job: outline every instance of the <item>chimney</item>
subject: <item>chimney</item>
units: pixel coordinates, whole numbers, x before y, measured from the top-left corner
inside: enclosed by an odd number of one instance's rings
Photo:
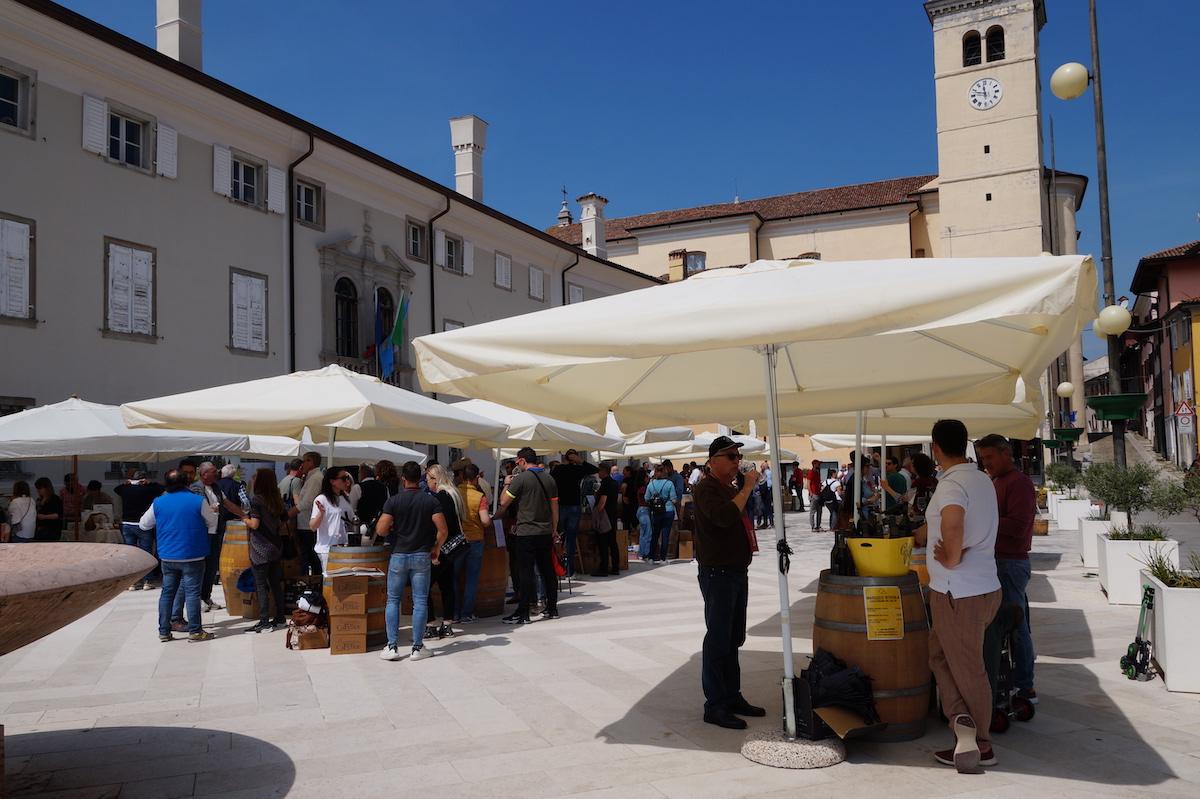
[[[577,199],[581,206],[582,245],[584,250],[590,254],[599,258],[606,259],[607,253],[604,208],[609,200],[594,193],[588,193]]]
[[[483,153],[486,146],[487,123],[474,114],[450,119],[451,137],[455,160],[455,191],[478,201],[483,201]]]
[[[679,249],[668,253],[668,279],[671,283],[685,279],[685,267],[687,249]]]
[[[202,45],[201,0],[156,0],[156,49],[161,53],[198,70],[202,70]]]

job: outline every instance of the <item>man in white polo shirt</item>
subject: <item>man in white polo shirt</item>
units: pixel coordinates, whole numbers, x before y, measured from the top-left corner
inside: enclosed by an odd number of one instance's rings
[[[926,511],[926,525],[916,532],[918,545],[925,539],[932,555],[928,563],[932,628],[930,636],[930,665],[936,679],[942,708],[956,737],[956,747],[935,753],[935,759],[964,773],[977,773],[980,766],[996,765],[989,732],[993,701],[983,658],[984,632],[1000,608],[1001,594],[994,554],[999,520],[995,490],[988,476],[965,457],[968,437],[965,425],[959,420],[941,420],[932,427],[932,451],[940,469],[939,482]]]

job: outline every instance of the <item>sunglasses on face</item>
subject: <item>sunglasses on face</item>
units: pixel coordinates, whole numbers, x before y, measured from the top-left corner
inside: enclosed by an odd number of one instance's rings
[[[734,452],[736,453],[723,453],[723,456],[728,458],[734,461],[738,461],[740,462],[743,458],[743,454]]]

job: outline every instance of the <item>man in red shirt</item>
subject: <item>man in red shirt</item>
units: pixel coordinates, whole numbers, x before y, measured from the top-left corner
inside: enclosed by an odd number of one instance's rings
[[[821,476],[821,463],[819,459],[812,459],[811,468],[807,471],[806,480],[810,506],[810,525],[813,532],[819,531],[822,524],[822,511],[823,507],[819,499],[823,483]]]
[[[1037,703],[1037,694],[1033,687],[1035,654],[1030,632],[1029,611],[1026,588],[1032,574],[1028,554],[1031,548],[1033,522],[1036,515],[1036,492],[1031,480],[1015,466],[1010,442],[1003,436],[992,434],[979,440],[975,447],[982,464],[993,481],[997,496],[999,523],[995,552],[998,576],[1001,582],[1003,605],[1015,604],[1023,609],[1024,620],[1014,633],[1014,676],[1019,695],[1033,703]]]

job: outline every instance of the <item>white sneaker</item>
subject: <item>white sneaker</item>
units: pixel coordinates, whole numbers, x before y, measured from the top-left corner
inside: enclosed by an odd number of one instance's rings
[[[420,648],[413,648],[410,657],[410,661],[414,661],[426,659],[434,656],[434,651],[426,647]]]
[[[379,654],[380,659],[387,661],[398,661],[401,657],[397,645],[387,645]]]

